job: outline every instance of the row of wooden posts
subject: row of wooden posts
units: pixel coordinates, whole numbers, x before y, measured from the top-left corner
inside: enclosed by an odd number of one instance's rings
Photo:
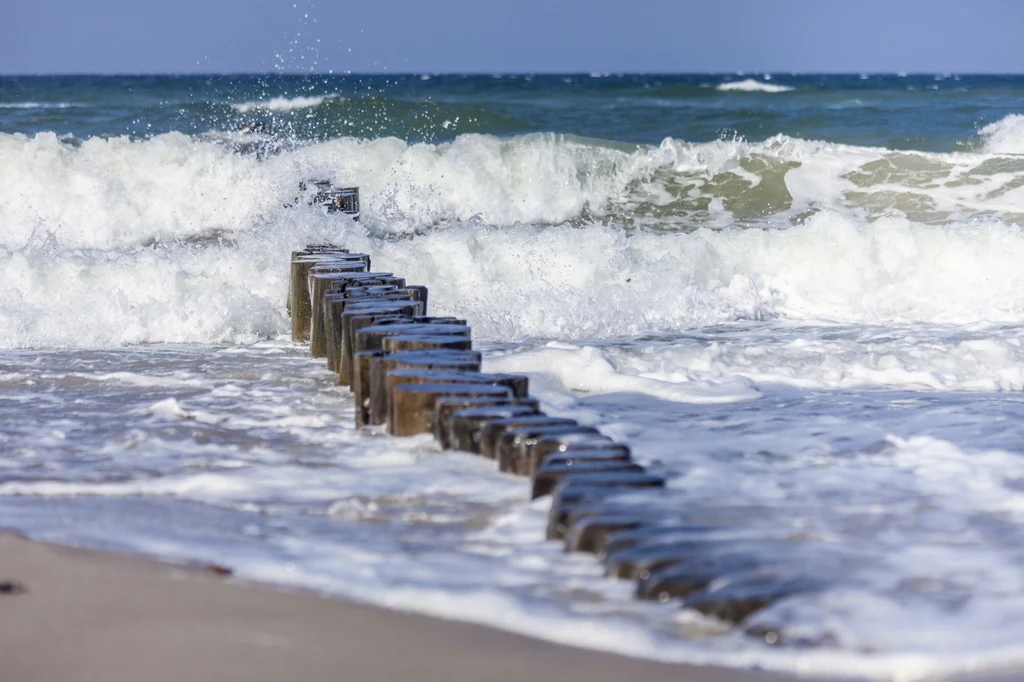
[[[464,320],[427,314],[428,289],[410,284],[394,273],[372,271],[369,255],[349,252],[337,245],[312,245],[292,253],[289,299],[293,341],[308,342],[313,357],[322,358],[354,395],[356,427],[382,426],[395,437],[432,433],[440,448],[462,450],[496,461],[500,471],[532,478],[532,496],[553,495],[547,531],[548,539],[563,539],[568,550],[601,554],[611,575],[638,580],[638,597],[663,600],[692,594],[707,586],[709,576],[653,579],[651,557],[641,551],[652,516],[660,514],[661,530],[681,527],[667,523],[679,510],[657,510],[657,499],[647,508],[617,508],[606,503],[613,495],[662,488],[666,480],[633,461],[629,448],[574,420],[545,415],[529,392],[526,375],[481,373],[481,353],[472,349],[471,330]],[[735,622],[767,601],[709,598],[688,604]]]

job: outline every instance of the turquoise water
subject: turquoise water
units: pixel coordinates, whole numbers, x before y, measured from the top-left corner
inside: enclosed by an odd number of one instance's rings
[[[625,143],[658,144],[665,136],[697,143],[737,136],[757,142],[777,134],[856,145],[944,152],[976,148],[981,128],[1019,110],[1024,91],[1024,76],[889,75],[774,75],[767,82],[762,75],[570,75],[432,76],[129,76],[0,77],[0,131],[28,133],[51,131],[81,139],[93,136],[148,136],[171,131],[193,134],[232,129],[238,122],[267,121],[275,133],[303,140],[322,140],[342,136],[370,137],[395,136],[411,141],[443,142],[465,132],[508,136],[536,132],[554,132]],[[719,85],[747,81],[793,89],[781,97],[766,97],[766,92],[719,91]],[[239,111],[247,103],[329,97],[313,106],[283,110],[288,105]]]

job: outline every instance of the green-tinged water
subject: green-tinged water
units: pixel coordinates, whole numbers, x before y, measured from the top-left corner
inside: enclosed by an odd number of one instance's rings
[[[737,137],[756,142],[777,134],[856,145],[949,152],[977,147],[981,128],[1019,110],[1024,92],[1024,76],[889,75],[755,75],[576,75],[429,76],[276,76],[0,77],[0,131],[31,133],[50,130],[80,138],[121,135],[146,136],[176,130],[192,134],[231,129],[240,122],[263,120],[277,133],[312,141],[344,136],[365,137],[394,136],[411,141],[446,141],[466,132],[507,136],[535,132],[557,132],[620,142],[656,144],[666,137],[695,142]]]

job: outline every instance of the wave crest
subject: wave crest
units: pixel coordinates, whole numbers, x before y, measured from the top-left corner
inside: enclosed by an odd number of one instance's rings
[[[996,122],[989,124],[982,128],[980,132],[985,141],[984,146],[985,151],[994,154],[1024,154],[1024,115],[1018,114],[1011,114]]]
[[[329,99],[336,99],[338,95],[324,95],[326,96],[298,97],[289,98],[285,97],[276,97],[268,100],[256,101],[232,104],[232,108],[241,113],[246,113],[257,110],[264,110],[276,112],[286,112],[319,106]]]
[[[734,91],[743,92],[780,93],[793,91],[795,88],[787,86],[769,83],[752,79],[746,79],[739,81],[724,82],[716,86],[716,90],[726,92]]]
[[[229,241],[215,239],[99,251],[65,250],[49,244],[0,255],[0,347],[90,346],[148,342],[246,342],[287,333],[284,303],[288,274],[287,253],[305,243],[331,240],[371,254],[375,264],[430,287],[433,308],[470,320],[479,339],[508,341],[534,338],[601,339],[768,319],[833,324],[1024,324],[1024,278],[1018,266],[1024,256],[1024,230],[989,219],[933,227],[894,217],[869,222],[825,210],[788,229],[701,230],[691,233],[633,233],[610,226],[484,226],[472,220],[399,240],[347,220],[338,220],[310,210],[283,214],[273,221],[234,234]]]

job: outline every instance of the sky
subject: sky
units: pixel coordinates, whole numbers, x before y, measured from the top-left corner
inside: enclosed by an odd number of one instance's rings
[[[443,0],[289,1],[243,0],[178,0],[155,3],[121,0],[8,0],[0,13],[0,74],[313,72],[317,73],[676,72],[835,72],[1024,73],[1024,1],[1020,0],[635,0],[629,3],[606,0]]]

